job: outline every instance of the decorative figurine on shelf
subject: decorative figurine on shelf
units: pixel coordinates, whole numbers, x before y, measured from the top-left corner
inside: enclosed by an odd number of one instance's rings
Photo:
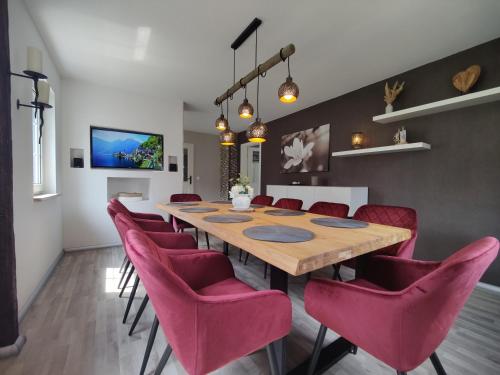
[[[396,99],[403,89],[406,82],[402,82],[400,85],[398,81],[396,81],[392,88],[388,88],[390,87],[386,81],[385,88],[384,102],[387,104],[385,108],[385,113],[389,113],[393,112],[393,106],[392,104]]]
[[[476,83],[480,75],[481,71],[481,67],[478,65],[472,65],[465,70],[457,73],[452,78],[453,86],[463,94],[467,93],[472,86]]]
[[[395,144],[405,144],[407,143],[406,136],[406,131],[405,127],[400,127],[402,128],[398,128],[398,130],[395,135],[394,134],[393,140]]]

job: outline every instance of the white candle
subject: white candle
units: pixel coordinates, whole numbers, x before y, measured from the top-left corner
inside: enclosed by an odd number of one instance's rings
[[[38,93],[39,91],[38,102],[40,103],[49,104],[50,90],[50,86],[48,82],[44,80],[39,80],[38,83]]]
[[[27,70],[30,71],[34,72],[41,73],[43,72],[42,63],[42,51],[34,47],[28,47],[27,50]]]

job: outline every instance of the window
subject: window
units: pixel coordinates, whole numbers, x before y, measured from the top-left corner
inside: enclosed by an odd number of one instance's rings
[[[43,175],[42,164],[43,157],[42,150],[42,146],[41,141],[39,144],[40,134],[40,130],[39,126],[40,120],[39,111],[35,111],[33,108],[32,115],[32,131],[33,165],[33,193],[36,194],[43,192]]]

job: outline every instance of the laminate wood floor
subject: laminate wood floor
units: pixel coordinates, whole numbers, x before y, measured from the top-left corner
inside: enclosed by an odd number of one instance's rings
[[[96,374],[113,375],[138,374],[153,316],[150,304],[132,336],[128,336],[128,330],[144,294],[144,290],[139,290],[126,325],[121,322],[128,295],[118,299],[117,286],[122,255],[121,247],[110,248],[65,254],[55,271],[21,323],[21,331],[29,339],[19,356],[0,361],[0,374],[10,375],[21,374],[51,375],[66,374],[77,375]],[[449,375],[464,374],[500,375],[500,295],[483,289],[476,289],[464,308],[447,338],[438,350],[438,354]],[[293,327],[288,343],[288,368],[294,366],[310,355],[319,325],[303,311],[303,291],[306,280],[304,276],[290,279],[289,292],[293,302]],[[327,374],[348,375],[368,374],[372,375],[395,374],[393,370],[360,349],[357,355],[349,355],[329,370]],[[266,350],[261,350],[226,366],[214,373],[221,374],[269,374]],[[246,267],[239,262],[237,249],[232,248],[230,257],[238,277],[259,289],[268,289],[268,281],[263,278],[264,265],[261,261],[251,256]],[[152,373],[166,344],[160,329],[157,336],[147,371],[148,375]],[[186,374],[173,354],[162,374]],[[428,361],[410,374],[436,374]],[[331,269],[316,271],[315,276],[331,276]],[[330,330],[325,342],[333,341],[337,337]],[[216,248],[221,249],[221,243],[211,238]]]

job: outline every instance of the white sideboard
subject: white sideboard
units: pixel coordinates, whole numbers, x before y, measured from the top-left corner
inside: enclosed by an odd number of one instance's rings
[[[266,194],[274,197],[275,202],[281,198],[291,198],[300,199],[304,202],[302,209],[307,210],[314,202],[323,201],[348,204],[350,208],[348,216],[352,216],[357,209],[368,202],[368,187],[348,187],[326,186],[314,186],[292,185],[266,185]]]

